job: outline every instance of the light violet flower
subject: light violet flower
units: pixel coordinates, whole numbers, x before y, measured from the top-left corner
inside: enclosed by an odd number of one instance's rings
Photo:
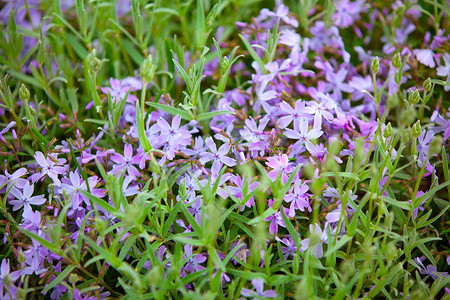
[[[29,185],[31,184],[27,181],[23,188],[22,192],[18,189],[13,187],[11,190],[11,194],[17,199],[9,201],[10,204],[13,205],[13,211],[16,211],[24,206],[24,211],[22,215],[23,218],[26,219],[29,217],[32,210],[31,205],[42,205],[46,201],[43,195],[33,196],[32,195],[34,191],[34,184]]]
[[[184,267],[181,269],[180,276],[184,278],[187,274],[186,272],[192,273],[203,270],[206,268],[201,265],[200,264],[206,261],[207,257],[203,254],[197,254],[193,255],[192,252],[192,245],[186,245],[185,244],[184,249],[183,259],[186,260]]]
[[[294,126],[299,126],[300,124],[300,120],[303,119],[308,119],[311,117],[306,109],[305,102],[301,100],[297,100],[295,103],[295,109],[292,108],[289,104],[284,101],[280,103],[280,108],[283,112],[287,114],[287,115],[280,118],[277,122],[279,128],[283,129],[287,127],[292,121],[294,122]]]
[[[19,177],[21,177],[28,173],[26,168],[22,167],[14,172],[13,174],[9,174],[7,170],[5,170],[5,174],[3,175],[0,174],[0,186],[4,185],[6,182],[6,187],[7,189],[11,187],[13,185],[17,188],[23,188],[27,180]]]
[[[439,76],[446,77],[446,81],[449,82],[450,80],[450,55],[447,53],[445,53],[443,57],[444,59],[444,66],[440,66],[436,69],[438,77]],[[446,86],[444,87],[445,91],[450,91],[450,86]]]
[[[233,159],[226,156],[231,148],[229,144],[223,144],[218,150],[213,140],[210,137],[206,139],[206,144],[209,149],[212,153],[208,152],[201,152],[200,162],[203,164],[212,160],[213,160],[212,171],[213,174],[217,175],[224,164],[230,167],[236,165],[236,161]]]
[[[288,157],[286,154],[282,154],[284,155],[278,156],[268,157],[267,160],[266,165],[271,168],[273,169],[268,173],[268,177],[273,181],[275,181],[279,173],[281,173],[282,177],[283,183],[286,183],[288,179],[288,174],[292,173],[293,170],[291,166],[291,163],[288,162]]]
[[[131,176],[140,177],[140,173],[134,165],[135,164],[139,164],[139,162],[140,158],[133,157],[133,149],[132,145],[128,144],[125,144],[124,149],[124,154],[123,156],[117,153],[114,154],[111,158],[111,160],[116,163],[110,173],[115,174],[124,169]]]
[[[251,282],[256,291],[248,289],[242,289],[241,291],[241,295],[247,297],[255,297],[255,298],[252,299],[259,299],[256,297],[274,298],[276,298],[278,295],[275,290],[268,290],[264,291],[264,281],[261,277],[257,279],[253,279]]]
[[[3,259],[1,264],[0,273],[0,299],[10,299],[10,296],[14,297],[17,291],[16,287],[12,285],[10,287],[6,287],[5,285],[6,277],[10,277],[9,278],[13,284],[20,276],[22,271],[18,271],[10,272],[10,265],[9,260],[5,259]],[[6,290],[10,289],[11,295],[9,295],[8,291]]]
[[[64,159],[58,159],[54,157],[47,157],[46,159],[42,152],[37,151],[34,157],[35,157],[36,161],[41,168],[41,171],[36,173],[32,175],[32,181],[35,182],[40,179],[47,175],[47,176],[51,178],[55,184],[55,185],[60,186],[61,182],[57,176],[67,173],[64,167],[60,166],[67,161]]]
[[[324,133],[321,129],[316,127],[311,130],[308,130],[308,121],[304,119],[300,121],[299,127],[294,130],[288,129],[284,132],[285,136],[289,138],[299,140],[293,145],[294,151],[294,155],[303,151],[303,145],[310,152],[314,151],[315,147],[311,141],[320,137]]]

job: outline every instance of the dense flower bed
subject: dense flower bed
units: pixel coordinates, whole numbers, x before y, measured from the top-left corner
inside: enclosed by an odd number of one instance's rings
[[[418,299],[449,297],[450,233],[449,227],[450,187],[449,157],[450,133],[450,67],[449,2],[323,1],[277,2],[268,9],[249,1],[169,3],[142,1],[48,1],[0,1],[1,122],[0,223],[1,240],[0,299],[84,299],[249,298]]]

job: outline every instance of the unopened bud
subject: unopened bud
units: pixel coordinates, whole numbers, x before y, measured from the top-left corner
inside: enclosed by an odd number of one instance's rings
[[[432,87],[432,85],[430,77],[429,77],[424,81],[423,86],[425,90],[425,91],[430,92]]]
[[[225,55],[222,60],[220,65],[220,69],[222,74],[226,74],[225,73],[229,66],[229,61],[227,57]]]
[[[78,275],[74,273],[71,273],[68,279],[69,283],[73,285],[75,285],[80,279]]]
[[[26,256],[25,255],[21,250],[18,255],[18,260],[20,264],[21,264],[25,263],[26,259]]]
[[[440,135],[437,135],[431,140],[429,150],[429,155],[438,154],[440,153],[442,149],[443,139]]]
[[[95,227],[98,233],[102,234],[106,227],[106,223],[101,218],[97,217],[95,219]]]
[[[403,143],[407,143],[411,140],[413,136],[412,133],[412,129],[410,128],[404,128],[400,133],[401,140]]]
[[[416,113],[415,109],[411,106],[410,107],[402,111],[400,118],[401,122],[407,126],[411,125],[415,120],[416,118]]]
[[[394,244],[389,244],[386,252],[386,256],[388,259],[388,261],[392,261],[396,258],[397,254],[397,249]]]
[[[383,134],[385,138],[389,138],[392,134],[392,127],[390,121],[385,128],[384,132]]]
[[[388,108],[389,109],[397,107],[399,103],[399,99],[397,95],[395,94],[387,97],[386,103]]]
[[[96,51],[94,48],[91,53],[88,54],[87,59],[88,64],[89,68],[91,71],[96,72],[100,71],[101,67],[102,67],[102,63],[96,56]]]
[[[409,93],[408,101],[412,104],[414,105],[415,104],[419,103],[419,102],[421,99],[419,91],[417,89],[415,90],[414,91]]]
[[[14,299],[19,300],[25,300],[27,297],[27,292],[23,289],[22,288],[18,288],[16,292],[16,298]]]
[[[66,189],[63,189],[63,197],[65,201],[68,201],[70,198],[70,196]]]
[[[152,158],[150,162],[150,171],[153,173],[155,173],[160,175],[161,174],[161,170],[159,165],[155,158]]]
[[[147,275],[151,285],[156,287],[157,286],[160,284],[161,284],[161,271],[159,267],[160,266],[153,266],[148,274],[149,275]]]
[[[48,190],[51,195],[52,193],[53,195],[54,191],[56,185],[54,183],[50,183],[48,186]]]
[[[142,81],[146,83],[151,82],[155,74],[156,70],[156,66],[154,65],[152,55],[149,55],[143,62],[140,68],[140,76]]]
[[[413,135],[415,138],[419,137],[422,131],[422,128],[420,124],[420,120],[419,120],[413,125],[412,130]]]
[[[401,61],[400,54],[397,52],[393,57],[391,62],[393,66],[397,69],[399,69],[401,66]]]
[[[4,285],[7,289],[11,287],[12,283],[13,283],[11,278],[7,273],[3,278],[3,283]],[[3,287],[2,288],[3,290]]]
[[[372,72],[376,75],[378,73],[379,69],[379,61],[378,57],[375,57],[372,61],[371,66]]]
[[[24,84],[22,84],[19,90],[19,93],[20,99],[24,101],[28,101],[30,97],[30,93],[29,91]]]

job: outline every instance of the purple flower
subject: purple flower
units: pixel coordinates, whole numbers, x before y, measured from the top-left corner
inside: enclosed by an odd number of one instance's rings
[[[280,239],[277,235],[274,239],[286,245],[286,247],[282,246],[281,249],[285,260],[290,256],[292,256],[293,257],[297,251],[297,247],[295,245],[293,240],[291,236],[290,235],[288,240],[287,238]]]
[[[272,234],[277,234],[278,230],[278,226],[286,227],[286,226],[282,217],[282,215],[280,211],[276,211],[271,215],[266,218],[265,221],[270,221],[269,229],[269,233]],[[272,207],[273,209],[274,200],[270,199],[272,200],[269,200],[269,207]],[[288,214],[289,212],[283,207],[281,207],[281,209],[285,209],[285,213]]]
[[[139,160],[135,157],[133,157],[133,149],[132,145],[128,144],[125,144],[124,149],[124,156],[121,155],[116,153],[111,157],[111,160],[116,163],[111,171],[112,174],[115,174],[121,170],[125,170],[131,176],[140,177],[141,175],[139,171],[137,169],[133,164],[138,164]]]
[[[202,210],[202,202],[201,198],[198,198],[188,209],[189,213],[193,216],[198,224],[201,225]]]
[[[240,134],[244,140],[248,141],[248,143],[243,145],[248,145],[248,148],[254,158],[258,156],[258,152],[259,150],[262,157],[266,146],[268,138],[268,133],[264,132],[265,127],[269,121],[269,118],[265,117],[260,120],[258,127],[252,117],[248,118],[250,119],[245,120],[245,124],[244,129],[240,130]]]
[[[414,49],[413,52],[416,56],[417,60],[423,64],[431,68],[434,68],[436,65],[434,59],[434,54],[432,50],[428,49]]]
[[[296,130],[287,129],[284,133],[286,137],[293,139],[298,139],[299,141],[294,144],[294,155],[303,151],[303,146],[306,146],[306,149],[310,152],[314,151],[315,147],[311,140],[316,139],[322,135],[323,131],[319,128],[314,128],[308,132],[308,121],[304,119],[300,121],[300,126],[294,129]]]
[[[64,159],[58,159],[52,156],[45,157],[42,152],[38,151],[34,156],[38,164],[41,168],[41,171],[32,175],[32,181],[35,182],[40,179],[47,175],[47,176],[51,178],[55,184],[55,185],[60,186],[61,182],[57,176],[66,173],[65,167],[59,166],[63,164],[67,161]]]
[[[139,192],[139,186],[136,184],[134,185],[130,183],[136,178],[132,176],[126,176],[123,181],[122,191],[124,196],[126,197],[138,194]]]
[[[298,182],[296,182],[292,192],[286,195],[285,194],[284,200],[289,203],[291,203],[289,211],[289,216],[291,217],[295,216],[295,210],[298,209],[303,212],[307,208],[309,212],[311,212],[311,208],[309,202],[310,193],[309,195],[307,192],[309,189],[308,185],[302,183],[300,179]]]
[[[437,272],[437,268],[435,266],[431,265],[429,265],[426,267],[423,265],[422,260],[422,259],[418,257],[413,260],[419,265],[420,273],[421,274],[428,275],[432,277],[434,281],[435,280],[438,279],[440,274],[441,275],[447,277],[449,277],[450,275],[446,272]]]
[[[13,206],[13,211],[16,211],[24,206],[24,211],[22,215],[23,218],[26,219],[30,216],[32,210],[31,205],[42,205],[46,201],[43,195],[36,196],[32,196],[34,189],[34,184],[29,185],[31,184],[27,181],[23,188],[22,192],[16,188],[11,188],[11,194],[18,200],[12,200],[8,202]]]
[[[336,6],[336,11],[332,17],[336,25],[341,28],[345,28],[351,26],[354,22],[360,18],[360,13],[367,10],[365,6],[365,0],[360,0],[353,2],[348,1],[350,0],[341,0]]]
[[[214,142],[210,136],[206,140],[206,144],[209,149],[212,153],[206,152],[201,152],[200,162],[203,164],[212,160],[213,160],[212,170],[212,174],[217,175],[224,164],[230,167],[236,165],[236,161],[233,159],[226,156],[230,150],[230,145],[226,143],[224,144],[217,150],[216,146]]]
[[[131,90],[132,91],[140,90],[142,87],[142,83],[133,78],[135,81],[127,80],[121,80],[110,78],[111,87],[105,87],[101,88],[101,91],[106,94],[111,96],[113,103],[118,102],[125,98],[126,94]],[[127,97],[126,102],[133,104],[136,102],[137,98],[136,96],[130,93]]]
[[[267,160],[266,165],[271,168],[273,169],[268,173],[268,177],[273,181],[275,181],[279,173],[281,173],[282,177],[283,183],[286,183],[288,179],[288,174],[292,173],[293,170],[291,166],[291,163],[288,162],[288,157],[286,154],[282,154],[284,155],[278,156],[268,157]]]
[[[243,176],[243,178],[242,178],[238,175],[232,175],[231,178],[231,182],[237,185],[235,186],[237,187],[232,186],[228,186],[228,189],[231,195],[232,195],[240,200],[242,205],[243,196],[243,192],[245,191],[245,195],[247,195],[257,188],[260,184],[259,182],[254,182],[250,183],[251,179],[247,176]],[[246,202],[245,204],[241,206],[241,211],[244,210],[245,206],[249,207],[249,208],[253,206],[254,204],[254,198],[250,197]]]
[[[206,268],[199,264],[205,262],[207,258],[204,254],[197,254],[193,255],[192,252],[192,245],[186,245],[184,246],[184,250],[183,259],[185,260],[185,264],[182,268],[180,274],[181,277],[184,277],[188,274],[185,272],[193,273],[204,269]]]
[[[328,98],[325,94],[318,92],[318,96],[323,96],[322,100],[320,100],[320,102],[311,101],[307,103],[308,105],[309,106],[305,107],[304,112],[308,114],[314,115],[314,128],[321,128],[322,126],[322,118],[324,118],[329,122],[330,122],[334,119],[333,114],[328,111],[332,109],[335,107],[335,104],[331,101],[326,98]]]
[[[295,102],[295,109],[292,108],[289,104],[284,101],[280,103],[280,109],[287,114],[287,115],[280,118],[277,122],[279,128],[283,129],[287,127],[292,121],[294,122],[294,126],[299,126],[300,124],[300,120],[303,119],[309,119],[310,117],[309,113],[307,111],[305,106],[305,102],[301,100],[299,100]]]
[[[4,137],[3,136],[4,134],[8,132],[10,128],[14,126],[17,123],[13,121],[11,121],[4,129],[0,131],[0,140],[1,140],[5,143],[7,143]]]
[[[246,289],[242,289],[241,291],[241,295],[247,297],[255,297],[254,299],[258,299],[257,297],[276,298],[278,295],[275,290],[268,290],[264,291],[264,280],[261,278],[257,278],[259,279],[254,279],[251,281],[253,286],[256,290],[257,291]]]
[[[21,178],[19,178],[28,173],[26,168],[21,168],[17,170],[12,174],[9,174],[7,170],[5,170],[5,175],[0,175],[0,186],[4,185],[5,183],[7,184],[6,188],[8,189],[10,187],[14,185],[17,188],[23,188],[27,181],[26,179]]]
[[[12,283],[13,283],[20,277],[21,273],[22,272],[18,271],[10,272],[10,267],[9,260],[5,259],[3,259],[1,264],[0,273],[0,299],[10,299],[10,297],[15,298],[15,295],[18,289],[14,286],[5,286],[5,280],[8,276]],[[10,292],[11,294],[8,293]]]
[[[188,130],[184,128],[184,126],[180,127],[181,119],[180,115],[176,115],[173,119],[171,125],[163,118],[158,118],[157,124],[153,125],[157,130],[161,132],[159,138],[160,142],[167,141],[172,141],[175,137],[180,136],[180,141],[185,145],[190,144],[191,135]]]
[[[446,81],[449,82],[450,80],[450,55],[447,53],[445,53],[443,57],[444,59],[444,65],[446,66],[440,66],[436,69],[438,77],[439,76],[446,77]],[[450,86],[446,86],[444,87],[445,91],[450,91]]]
[[[90,202],[88,197],[84,195],[81,191],[87,191],[87,186],[85,181],[83,180],[78,172],[70,172],[68,178],[62,178],[62,183],[59,188],[59,192],[62,194],[64,189],[66,191],[70,198],[71,207],[76,210],[80,207],[84,201],[90,208]],[[88,178],[88,182],[90,190],[92,195],[102,198],[106,192],[101,189],[94,189],[99,180],[97,176],[93,176]]]
[[[328,238],[327,231],[327,223],[324,228],[323,232],[318,224],[310,224],[309,228],[310,230],[311,235],[317,235],[320,239],[318,243],[313,245],[310,244],[310,238],[307,238],[302,241],[302,248],[304,247],[306,248],[313,247],[312,252],[313,250],[313,255],[320,259],[321,258],[323,257],[323,243],[327,243]]]

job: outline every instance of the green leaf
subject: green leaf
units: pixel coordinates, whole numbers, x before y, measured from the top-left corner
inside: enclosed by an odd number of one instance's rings
[[[266,73],[265,64],[255,51],[252,46],[245,37],[241,34],[239,34],[239,36],[253,59],[257,62],[260,68],[263,73]]]
[[[297,232],[287,216],[286,215],[284,209],[281,209],[281,214],[284,222],[289,233],[292,238],[297,249],[299,251],[301,248],[300,240],[298,232]]]
[[[212,112],[206,112],[198,114],[196,120],[199,121],[210,119],[216,116],[227,114],[236,114],[232,111],[216,111]]]
[[[150,102],[148,105],[154,108],[159,109],[163,111],[167,112],[175,116],[178,114],[181,117],[186,120],[189,121],[193,120],[193,117],[190,112],[183,109],[178,108],[169,106],[167,105],[162,105],[164,104]]]
[[[112,206],[107,202],[106,201],[96,197],[85,191],[81,190],[79,191],[95,203],[113,215],[120,219],[123,219],[123,213]]]
[[[194,231],[201,240],[202,237],[202,231],[200,227],[192,215],[190,214],[185,205],[182,201],[180,201],[181,205],[181,207],[188,222],[192,227]]]
[[[182,201],[180,200],[172,209],[169,215],[169,216],[165,222],[162,229],[162,238],[165,238],[170,228],[174,222],[173,222],[179,210],[180,210]]]
[[[65,268],[55,279],[54,279],[47,285],[45,287],[42,291],[43,295],[44,294],[49,291],[64,280],[77,266],[71,265],[66,267]]]
[[[51,251],[60,256],[63,256],[63,251],[58,247],[40,236],[37,235],[27,230],[20,227],[18,227],[21,232],[22,232],[30,238],[35,240],[44,246]]]

